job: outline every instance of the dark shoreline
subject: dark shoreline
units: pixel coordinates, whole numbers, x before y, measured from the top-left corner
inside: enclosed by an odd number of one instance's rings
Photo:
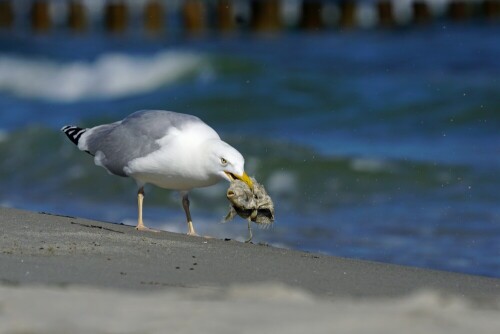
[[[0,224],[2,232],[0,247],[0,285],[20,286],[33,285],[65,286],[76,285],[104,288],[147,290],[170,288],[223,288],[237,284],[274,282],[301,289],[326,299],[341,297],[357,298],[376,297],[393,297],[410,294],[422,290],[429,290],[466,297],[480,303],[495,300],[500,296],[500,279],[335,257],[225,240],[200,238],[167,232],[156,233],[135,231],[134,227],[42,213],[37,213],[7,208],[0,208]]]

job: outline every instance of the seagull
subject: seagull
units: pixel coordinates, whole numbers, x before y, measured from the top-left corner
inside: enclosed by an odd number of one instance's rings
[[[144,231],[155,231],[144,225],[142,217],[144,193],[144,185],[150,184],[166,189],[179,191],[182,196],[182,203],[186,216],[188,228],[187,235],[197,235],[194,229],[189,208],[190,204],[188,194],[191,189],[211,186],[222,180],[232,181],[238,179],[244,182],[253,190],[253,182],[244,170],[244,158],[236,149],[220,139],[217,132],[197,117],[192,115],[160,110],[140,110],[119,121],[90,128],[82,128],[71,125],[64,126],[61,130],[79,149],[92,155],[96,165],[104,168],[111,174],[123,177],[131,177],[137,182],[138,218],[136,229]]]

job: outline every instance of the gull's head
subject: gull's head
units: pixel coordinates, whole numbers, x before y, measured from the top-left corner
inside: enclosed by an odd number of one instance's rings
[[[210,169],[219,177],[228,181],[232,181],[238,179],[246,183],[251,188],[253,188],[253,184],[250,178],[244,170],[244,165],[245,161],[241,153],[231,146],[223,141],[219,140],[211,140],[207,148],[209,156]]]

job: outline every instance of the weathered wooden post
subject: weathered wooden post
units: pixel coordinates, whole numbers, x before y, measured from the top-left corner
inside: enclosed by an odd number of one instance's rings
[[[323,4],[321,0],[302,0],[302,14],[300,22],[300,27],[305,30],[319,30],[323,28],[322,11],[322,6]]]
[[[395,22],[392,6],[392,1],[382,0],[377,3],[377,9],[379,20],[379,22],[380,26],[385,27],[390,27],[394,26]]]
[[[490,21],[498,20],[500,17],[500,1],[498,0],[485,0],[482,5],[485,18]]]
[[[468,4],[463,1],[453,1],[449,3],[448,8],[448,15],[450,19],[457,22],[466,20],[470,15],[470,6],[468,6]]]
[[[413,20],[415,24],[424,25],[422,24],[427,24],[430,22],[431,18],[431,14],[428,6],[426,2],[422,1],[417,1],[413,3]]]
[[[14,13],[12,5],[10,1],[1,1],[0,4],[0,29],[6,29],[11,28],[14,22]]]
[[[145,4],[143,15],[144,27],[147,32],[152,35],[157,35],[163,30],[164,26],[164,21],[165,11],[164,7],[160,2],[156,0],[152,0]]]
[[[198,0],[184,0],[182,11],[184,24],[186,31],[191,34],[198,34],[202,33],[205,28],[206,24],[206,17],[205,2]]]
[[[37,32],[44,32],[48,31],[51,27],[51,21],[49,3],[44,0],[37,0],[32,3],[30,17],[31,15],[31,25],[33,30]]]
[[[87,29],[87,21],[85,8],[81,2],[76,0],[74,0],[69,3],[68,12],[68,25],[71,30],[77,32],[81,32]]]
[[[254,30],[262,32],[278,31],[281,27],[280,6],[280,0],[251,0],[251,26]]]
[[[125,31],[127,27],[128,21],[128,9],[124,2],[120,1],[111,2],[106,5],[105,10],[105,25],[107,30],[113,33],[121,33]]]
[[[351,28],[355,26],[356,24],[356,4],[354,1],[348,0],[341,0],[339,6],[340,4],[340,21],[339,23],[342,28]]]
[[[216,25],[218,29],[223,32],[232,32],[235,28],[235,19],[233,15],[233,5],[231,0],[218,0],[217,3],[216,14],[216,18],[217,22]]]

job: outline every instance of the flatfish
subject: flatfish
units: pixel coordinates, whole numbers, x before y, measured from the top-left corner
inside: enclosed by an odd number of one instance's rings
[[[274,205],[272,199],[267,193],[263,185],[259,184],[254,178],[251,178],[254,185],[252,189],[245,183],[237,179],[231,182],[226,194],[230,204],[229,212],[225,218],[225,222],[232,220],[237,214],[248,221],[249,238],[245,242],[250,242],[252,238],[251,222],[255,223],[260,227],[266,228],[272,225],[274,221]]]

